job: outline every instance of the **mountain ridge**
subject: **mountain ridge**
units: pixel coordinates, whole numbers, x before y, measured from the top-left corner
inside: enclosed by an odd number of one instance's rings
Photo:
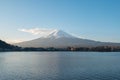
[[[2,40],[0,40],[0,51],[9,51],[16,50],[20,49],[20,47],[9,44]]]

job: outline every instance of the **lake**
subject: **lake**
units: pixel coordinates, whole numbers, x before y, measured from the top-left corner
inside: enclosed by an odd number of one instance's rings
[[[120,52],[98,52],[0,52],[0,80],[120,80]]]

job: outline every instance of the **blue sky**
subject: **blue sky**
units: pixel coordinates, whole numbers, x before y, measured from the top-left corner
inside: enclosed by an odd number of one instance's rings
[[[0,38],[9,42],[20,41],[28,40],[36,38],[37,38],[41,35],[34,35],[27,33],[19,31],[19,29],[32,29],[36,28],[43,29],[59,29],[75,35],[80,37],[90,39],[99,41],[112,42],[120,42],[120,36],[119,38],[120,32],[120,0],[0,0]]]

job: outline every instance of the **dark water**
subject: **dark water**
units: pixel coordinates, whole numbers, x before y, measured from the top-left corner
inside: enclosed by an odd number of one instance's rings
[[[0,80],[120,80],[120,53],[113,52],[109,53],[90,52],[0,52]]]

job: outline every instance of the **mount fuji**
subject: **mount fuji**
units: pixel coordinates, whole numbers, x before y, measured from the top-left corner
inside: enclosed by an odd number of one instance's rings
[[[19,43],[14,44],[21,47],[33,47],[37,48],[41,47],[45,48],[52,47],[59,48],[74,47],[90,47],[105,46],[120,46],[120,43],[116,43],[104,42],[97,41],[85,39],[79,38],[71,35],[61,30],[52,30],[50,33],[44,36],[37,39],[32,40],[28,41],[26,41]]]

